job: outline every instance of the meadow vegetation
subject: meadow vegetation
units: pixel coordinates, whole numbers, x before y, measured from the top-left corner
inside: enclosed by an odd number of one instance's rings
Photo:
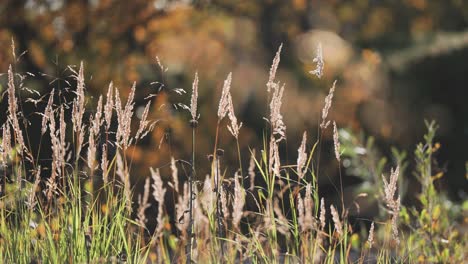
[[[340,129],[327,115],[333,108],[334,89],[339,89],[339,83],[334,82],[324,103],[318,137],[312,140],[304,131],[295,164],[283,164],[279,146],[286,141],[286,127],[281,113],[282,97],[287,88],[275,78],[281,56],[281,45],[273,60],[265,90],[269,100],[268,126],[263,129],[263,146],[253,146],[248,153],[240,153],[239,137],[243,124],[237,119],[230,91],[232,75],[227,76],[223,84],[217,115],[216,136],[213,140],[213,151],[208,158],[196,156],[199,116],[197,109],[199,82],[196,72],[189,105],[181,108],[187,110],[187,132],[192,135],[192,155],[188,157],[172,157],[167,166],[173,171],[171,177],[162,177],[160,168],[149,168],[142,193],[137,192],[131,181],[132,173],[131,147],[148,135],[157,124],[157,120],[148,120],[149,113],[154,109],[149,100],[137,120],[135,110],[135,83],[125,101],[111,82],[106,96],[101,96],[93,108],[87,98],[83,63],[78,67],[68,67],[74,78],[72,100],[65,102],[55,89],[43,97],[47,104],[36,112],[42,120],[42,131],[31,131],[27,117],[22,114],[22,102],[30,92],[23,85],[25,78],[34,78],[33,74],[15,72],[14,63],[8,69],[3,100],[9,100],[6,120],[1,126],[0,160],[1,164],[0,233],[0,261],[7,263],[322,263],[417,263],[460,263],[464,261],[468,237],[465,231],[468,205],[452,203],[433,183],[444,175],[432,167],[434,154],[440,147],[435,140],[437,126],[436,122],[426,122],[427,133],[411,155],[392,148],[390,160],[379,153],[371,138],[360,137],[345,129]],[[362,180],[355,196],[379,204],[378,214],[371,219],[351,222],[343,196],[342,169],[350,170]],[[334,151],[341,181],[337,188],[338,201],[326,201],[319,196],[320,156],[323,151]],[[41,133],[44,143],[39,148],[51,148],[47,167],[39,159],[38,150],[31,148],[28,137],[32,133]],[[415,175],[421,186],[420,192],[415,194],[416,204],[407,205],[403,203],[407,187],[407,175]],[[240,163],[231,165],[239,168],[234,175],[227,175],[223,158],[224,151],[237,151]],[[237,142],[237,150],[223,150],[219,142],[219,132],[227,128]],[[311,71],[311,78],[321,78],[325,61],[318,46],[316,60],[317,68]],[[327,129],[333,132],[333,149],[323,148],[322,141]],[[197,171],[198,164],[208,162],[211,169],[205,176]],[[242,158],[246,155],[251,158],[248,166],[242,165]],[[342,164],[345,157],[351,163],[345,168]],[[411,162],[415,171],[408,171]]]

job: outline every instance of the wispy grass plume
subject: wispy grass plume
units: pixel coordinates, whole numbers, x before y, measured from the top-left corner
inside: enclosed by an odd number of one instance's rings
[[[229,110],[229,106],[230,90],[232,78],[232,73],[229,73],[228,76],[224,82],[222,90],[221,98],[220,99],[218,109],[218,122],[219,122],[225,117]]]
[[[322,110],[322,121],[320,125],[321,128],[323,129],[327,128],[330,123],[329,119],[327,122],[327,118],[329,111],[329,110],[331,107],[333,97],[335,89],[336,81],[336,79],[333,83],[332,87],[330,89],[329,93],[326,97],[325,100],[325,104]]]
[[[307,168],[305,168],[307,161],[308,155],[307,157],[306,149],[307,133],[308,132],[304,131],[300,147],[298,149],[297,168],[297,172],[299,181],[302,179],[307,171]]]
[[[19,146],[18,152],[21,156],[24,153],[22,152],[27,150],[21,128],[19,124],[18,115],[17,110],[18,112],[18,106],[15,91],[14,73],[10,64],[8,71],[8,118],[12,124],[13,129],[15,138],[15,140]]]
[[[195,76],[192,86],[192,93],[191,97],[190,110],[192,121],[196,121],[198,119],[197,110],[198,92],[198,87],[199,81],[198,74],[196,71]]]
[[[338,131],[335,120],[333,123],[333,134],[334,148],[335,156],[338,162],[342,161],[341,160],[341,156],[340,143],[339,138]]]

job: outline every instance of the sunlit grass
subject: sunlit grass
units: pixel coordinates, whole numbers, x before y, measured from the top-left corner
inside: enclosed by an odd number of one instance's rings
[[[60,102],[51,95],[49,107],[40,113],[43,118],[42,136],[52,139],[50,168],[41,167],[26,138],[31,131],[25,122],[18,122],[21,111],[16,97],[23,78],[9,69],[8,96],[9,109],[7,122],[2,125],[0,223],[0,261],[7,263],[107,263],[111,262],[146,263],[239,263],[245,261],[256,263],[282,263],[415,262],[460,263],[465,257],[467,234],[463,231],[468,205],[456,205],[434,187],[434,181],[444,176],[432,167],[433,155],[440,147],[434,140],[437,128],[435,122],[427,123],[427,133],[412,155],[392,149],[394,164],[378,153],[372,139],[359,138],[346,129],[335,129],[335,151],[337,165],[363,179],[356,195],[379,205],[379,214],[363,223],[360,230],[349,220],[348,208],[344,207],[342,187],[339,191],[340,202],[334,205],[320,197],[318,184],[322,135],[328,127],[327,115],[331,107],[335,82],[325,103],[320,134],[316,140],[310,140],[305,133],[298,151],[298,164],[281,164],[281,154],[278,147],[286,137],[281,111],[281,101],[284,87],[274,79],[279,62],[280,49],[275,57],[267,86],[270,93],[270,127],[265,127],[263,146],[256,146],[259,152],[242,153],[238,141],[241,125],[237,123],[229,91],[230,77],[226,80],[220,105],[213,153],[210,157],[211,170],[203,182],[197,182],[195,165],[198,160],[207,160],[196,156],[198,120],[197,103],[198,75],[195,79],[190,109],[191,119],[186,125],[192,136],[192,155],[189,162],[175,157],[171,164],[172,180],[163,182],[159,169],[147,170],[151,177],[142,192],[136,192],[130,181],[132,170],[128,150],[150,132],[156,123],[146,120],[147,114],[140,120],[138,132],[133,131],[131,124],[134,114],[134,85],[126,102],[122,102],[117,90],[110,86],[108,94],[91,114],[87,114],[84,89],[83,64],[73,75],[77,82],[76,96],[72,102]],[[409,207],[402,202],[407,193],[407,164],[415,158],[415,174],[422,187],[417,195],[419,205]],[[238,144],[236,150],[222,150],[218,142],[219,129],[223,129],[226,114],[231,122],[229,129]],[[240,164],[228,164],[240,168],[235,175],[226,175],[223,155],[225,151],[236,151]],[[242,169],[242,155],[252,158],[248,170]],[[183,171],[189,180],[179,183],[179,174]],[[72,122],[65,122],[64,111],[72,116]],[[152,205],[157,208],[156,215],[147,213]],[[145,225],[150,221],[157,224],[151,230]],[[375,229],[369,234],[371,223]],[[175,199],[169,199],[168,190]],[[343,167],[344,158],[349,164]]]

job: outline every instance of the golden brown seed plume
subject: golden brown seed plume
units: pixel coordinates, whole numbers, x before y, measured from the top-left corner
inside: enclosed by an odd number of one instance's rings
[[[166,191],[166,190],[163,186],[163,184],[159,170],[159,169],[153,170],[155,169],[150,168],[152,178],[154,182],[152,186],[154,199],[157,201],[158,205],[158,214],[156,218],[158,225],[156,229],[156,234],[160,234],[163,228],[163,213],[164,199]]]
[[[374,237],[374,222],[372,222],[371,225],[369,232],[367,243],[368,243],[369,248],[372,248]]]
[[[232,101],[232,97],[229,92],[228,101],[228,116],[231,124],[229,126],[228,124],[228,129],[233,136],[237,139],[238,139],[240,129],[242,126],[242,121],[239,125],[237,122],[237,119],[235,115]]]
[[[75,132],[78,132],[82,130],[82,120],[85,110],[85,95],[84,91],[85,87],[84,80],[84,72],[83,61],[82,63],[81,61],[78,75],[75,77],[77,80],[77,86],[76,97],[73,102],[72,111],[72,115],[73,127]]]
[[[66,126],[65,117],[64,108],[62,105],[60,108],[59,127],[60,137],[59,135],[60,145],[60,163],[62,167],[65,163],[66,161],[67,150],[66,137]]]
[[[312,230],[314,227],[315,220],[313,216],[313,208],[312,193],[311,184],[310,183],[306,186],[306,190],[304,198],[303,198],[299,194],[298,201],[298,210],[299,212],[298,217],[298,221],[302,231],[305,231]]]
[[[334,223],[335,227],[335,229],[340,237],[343,235],[343,230],[342,223],[341,223],[339,215],[337,211],[333,205],[330,206],[332,217],[332,219]]]
[[[392,236],[395,242],[398,244],[400,243],[398,232],[398,221],[400,209],[400,196],[398,196],[397,201],[396,199],[392,214]]]
[[[28,196],[28,201],[27,199],[26,205],[28,206],[29,210],[31,210],[35,207],[37,203],[36,194],[36,190],[38,189],[41,179],[40,175],[41,171],[41,167],[39,164],[37,168],[35,171],[34,183],[33,183],[32,187]]]
[[[172,177],[174,185],[174,189],[176,193],[179,193],[179,184],[178,175],[178,171],[174,157],[171,157],[171,163],[170,167],[172,172]]]
[[[338,132],[335,120],[333,123],[333,129],[334,127],[333,134],[334,146],[335,156],[338,162],[340,162],[340,155],[341,157],[340,150],[340,145]]]
[[[215,194],[213,191],[213,186],[210,175],[206,175],[205,179],[203,183],[203,192],[201,196],[200,195],[201,204],[203,208],[203,210],[209,214],[213,213],[215,208]]]
[[[103,99],[102,95],[101,95],[98,100],[98,102],[95,115],[93,120],[93,124],[91,126],[95,137],[97,137],[99,134],[101,126],[103,123],[102,117],[103,109]]]
[[[394,171],[392,168],[390,178],[390,182],[387,182],[387,181],[384,175],[382,175],[382,177],[384,185],[385,201],[386,201],[388,207],[393,209],[395,207],[394,203],[395,203],[394,197],[397,189],[397,184],[399,173],[399,167],[397,167]]]
[[[391,169],[390,182],[387,182],[385,176],[382,176],[383,181],[384,185],[384,199],[388,208],[389,208],[392,216],[391,220],[392,228],[392,235],[394,240],[397,244],[399,243],[398,230],[398,220],[400,209],[400,195],[395,200],[395,194],[397,190],[397,186],[399,174],[399,166],[395,170]]]
[[[278,143],[274,140],[273,136],[272,139],[270,141],[270,147],[269,154],[270,152],[269,161],[269,172],[273,174],[272,175],[280,177],[280,170],[281,166],[279,154]]]
[[[131,145],[131,124],[135,102],[134,101],[135,92],[136,88],[136,82],[134,82],[131,88],[125,107],[122,109],[121,103],[119,95],[118,90],[115,91],[116,97],[116,105],[118,122],[118,126],[116,136],[118,144],[123,148],[127,148],[130,143]]]
[[[27,150],[22,133],[17,115],[17,109],[18,107],[15,92],[14,74],[13,73],[12,67],[10,64],[8,72],[8,109],[8,118],[12,124],[13,130],[15,137],[16,142],[19,146],[18,152],[21,156],[24,153],[22,152]]]
[[[273,135],[273,136],[277,136],[276,142],[280,142],[281,140],[286,139],[286,127],[283,121],[283,117],[281,113],[282,99],[283,94],[285,85],[278,89],[274,87],[273,92],[272,98],[270,104],[270,123],[272,127]]]
[[[137,213],[137,223],[144,228],[147,221],[146,215],[145,213],[146,209],[150,207],[149,199],[150,185],[150,178],[146,178],[143,195],[142,197],[140,194],[138,198],[139,206]]]
[[[3,124],[2,129],[2,138],[1,149],[2,166],[6,167],[10,156],[12,152],[11,145],[11,134],[10,125],[8,121]]]
[[[54,90],[53,88],[49,97],[48,103],[45,109],[43,114],[41,130],[41,134],[44,135],[47,130],[47,122],[50,115],[53,109],[52,110],[54,95]]]
[[[106,185],[108,182],[108,167],[109,165],[107,149],[107,144],[103,144],[102,147],[101,166],[102,173],[102,177],[104,185]]]
[[[323,129],[327,128],[330,123],[331,122],[326,120],[328,115],[329,110],[331,107],[333,97],[335,89],[336,81],[336,79],[333,83],[332,87],[330,89],[329,93],[326,97],[325,100],[325,104],[322,110],[322,121],[320,125],[321,128]]]
[[[228,111],[228,107],[229,101],[231,83],[232,77],[232,73],[229,73],[228,77],[227,78],[224,82],[224,83],[220,100],[218,108],[218,122],[219,122],[224,118]]]
[[[250,181],[250,185],[249,190],[252,191],[254,190],[255,184],[255,149],[253,149],[251,155],[249,163],[248,172],[249,177]]]
[[[91,116],[90,121],[91,128],[89,129],[88,140],[88,145],[87,160],[87,164],[88,166],[92,172],[97,168],[96,157],[97,146],[96,146],[94,130],[97,122],[94,121]]]
[[[232,222],[234,227],[239,230],[239,224],[241,219],[243,215],[243,210],[245,202],[245,191],[241,184],[239,180],[242,178],[240,174],[237,171],[234,178],[234,192],[233,213],[233,218]]]
[[[16,50],[15,43],[13,38],[11,38],[11,50],[13,58],[13,59],[16,63],[17,60],[16,55]]]
[[[198,119],[197,112],[198,91],[198,85],[199,81],[198,77],[198,73],[196,71],[195,76],[192,86],[192,93],[191,97],[190,110],[191,116],[193,121],[195,121]]]
[[[319,218],[320,222],[320,227],[322,231],[325,227],[326,220],[325,215],[326,215],[326,211],[325,204],[323,196],[321,199],[320,208],[320,214]]]
[[[306,147],[307,133],[308,132],[304,131],[301,144],[298,150],[297,167],[297,172],[299,180],[299,181],[302,179],[305,174],[307,170],[307,168],[303,168],[306,166],[307,158]]]
[[[129,212],[133,211],[132,210],[132,195],[131,188],[130,175],[128,169],[125,167],[123,159],[120,153],[120,151],[117,151],[116,158],[116,173],[120,178],[124,188],[123,188],[126,205],[126,210]]]
[[[48,179],[46,184],[47,186],[47,200],[50,201],[53,197],[53,196],[57,191],[57,178],[61,176],[62,160],[62,151],[61,153],[62,148],[59,136],[59,131],[56,130],[56,122],[53,111],[50,111],[48,119],[49,121],[49,131],[51,140],[52,158],[52,162],[51,175]]]
[[[278,49],[272,63],[269,74],[269,79],[267,83],[267,91],[270,92],[273,87],[277,85],[275,82],[276,75],[277,69],[279,65],[280,61],[280,56],[282,48],[282,44],[281,44]]]
[[[111,124],[113,108],[114,108],[113,88],[113,84],[112,81],[109,85],[109,86],[106,98],[106,103],[104,107],[104,117],[106,125],[106,130],[109,130]]]
[[[152,127],[150,125],[149,127],[150,121],[147,120],[149,112],[150,104],[151,106],[151,101],[148,101],[143,111],[140,121],[139,127],[135,137],[135,140],[138,140],[144,137],[150,132]]]

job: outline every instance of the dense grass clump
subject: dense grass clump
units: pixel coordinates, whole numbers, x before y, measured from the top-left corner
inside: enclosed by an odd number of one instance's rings
[[[331,110],[336,81],[332,86],[324,104],[318,138],[309,144],[306,131],[303,135],[296,164],[281,164],[280,144],[286,140],[286,127],[281,113],[282,97],[286,87],[276,80],[276,72],[280,62],[281,46],[273,61],[267,86],[269,105],[269,127],[265,128],[263,145],[242,154],[238,144],[242,123],[237,120],[230,92],[232,74],[225,79],[218,109],[213,151],[208,160],[196,157],[198,120],[198,74],[194,79],[190,105],[186,107],[190,114],[187,130],[192,134],[192,156],[187,160],[174,157],[168,165],[172,172],[170,181],[162,180],[160,168],[150,168],[142,192],[137,194],[131,182],[132,163],[129,153],[132,147],[151,132],[157,123],[148,119],[151,103],[147,103],[139,118],[139,123],[133,128],[135,83],[132,87],[125,104],[111,82],[106,97],[101,96],[93,110],[87,107],[83,64],[77,69],[70,68],[76,81],[74,96],[71,102],[58,100],[54,89],[48,95],[46,108],[38,112],[42,119],[41,137],[50,141],[50,145],[43,144],[40,148],[50,148],[51,155],[45,164],[29,144],[28,135],[32,133],[17,97],[22,91],[24,77],[9,67],[6,96],[8,105],[7,117],[1,128],[0,261],[7,263],[106,263],[110,262],[147,263],[241,263],[274,263],[421,262],[456,263],[465,260],[467,234],[462,229],[468,209],[452,203],[434,187],[434,181],[444,175],[432,168],[433,155],[440,147],[434,140],[437,127],[434,122],[426,124],[428,132],[414,153],[414,174],[421,185],[417,206],[405,206],[402,202],[406,194],[408,158],[406,153],[393,150],[394,163],[390,163],[378,153],[371,138],[366,141],[337,126],[335,122],[328,120],[328,114]],[[340,174],[339,201],[335,204],[328,203],[319,195],[320,157],[322,150],[322,136],[331,124],[333,128],[334,151]],[[360,232],[349,218],[349,209],[344,204],[341,167],[363,179],[356,196],[379,204],[379,214],[363,222]],[[234,175],[225,175],[224,151],[219,144],[219,136],[227,115],[227,128],[237,142],[238,170]],[[318,68],[310,72],[321,78],[323,69],[323,58],[319,46],[316,60]],[[209,162],[211,169],[204,179],[195,169],[200,162]],[[250,156],[249,167],[242,167],[242,155]],[[178,182],[181,171],[185,173],[186,181]],[[147,213],[154,206],[156,214]],[[167,199],[169,191],[175,199]],[[150,230],[148,222],[156,223]],[[350,164],[342,166],[344,158]]]

